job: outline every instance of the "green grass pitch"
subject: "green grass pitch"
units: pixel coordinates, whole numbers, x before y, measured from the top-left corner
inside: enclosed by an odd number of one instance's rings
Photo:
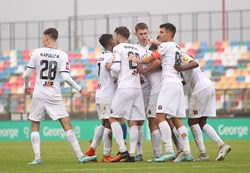
[[[27,165],[27,163],[32,161],[34,157],[30,141],[20,142],[0,142],[0,173],[39,173],[43,172],[54,173],[64,172],[77,173],[83,172],[88,173],[105,172],[114,173],[156,173],[225,173],[250,173],[250,140],[225,140],[232,147],[232,151],[227,156],[224,161],[215,161],[218,151],[217,145],[211,141],[207,140],[205,142],[208,153],[210,157],[210,161],[202,162],[177,163],[167,162],[161,163],[147,162],[153,155],[150,141],[144,141],[143,147],[144,157],[144,161],[132,163],[101,163],[102,155],[102,144],[98,147],[96,152],[99,162],[93,163],[78,164],[77,160],[71,147],[67,141],[41,141],[41,148],[43,164],[39,165]],[[194,159],[198,155],[198,151],[193,140],[191,143],[191,148]],[[83,152],[91,145],[88,141],[80,141]],[[112,153],[114,156],[117,151],[117,145],[115,141],[113,141],[113,148]]]

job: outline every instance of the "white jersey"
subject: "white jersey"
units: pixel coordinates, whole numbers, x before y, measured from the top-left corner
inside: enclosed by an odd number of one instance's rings
[[[150,84],[151,86],[151,94],[159,93],[159,91],[161,87],[161,82],[162,72],[161,68],[160,68],[143,75]],[[153,51],[149,50],[150,45],[149,44],[146,46],[142,46],[138,44],[135,45],[139,48],[139,49],[141,53],[142,56],[145,56],[147,54],[151,54],[152,52]],[[149,66],[151,64],[143,64],[143,66],[141,67],[145,68]],[[143,88],[143,85],[142,86]]]
[[[61,74],[59,73],[64,72],[69,73],[69,68],[68,55],[64,52],[60,50],[51,48],[39,48],[34,50],[31,56],[30,62],[28,63],[27,67],[36,70],[36,81],[34,90],[33,95],[34,98],[40,98],[47,99],[62,100],[62,98],[60,86],[60,78]],[[49,86],[47,85],[50,84]]]
[[[139,60],[141,56],[138,48],[134,45],[127,43],[120,43],[113,48],[113,51],[115,58],[113,61],[113,63],[119,63],[120,73],[119,71],[118,81],[118,85],[117,89],[122,88],[141,88],[140,79],[140,77],[137,68],[137,64],[133,62],[129,59],[130,54],[134,54]]]
[[[97,62],[98,83],[98,87],[96,91],[96,103],[99,104],[110,104],[112,103],[113,95],[114,97],[116,86],[115,88],[114,80],[109,71],[106,70],[105,66],[107,62],[111,62],[112,61],[114,57],[112,52],[108,51],[104,51],[97,57],[98,61]]]
[[[181,80],[180,73],[174,69],[174,66],[176,62],[177,59],[177,62],[181,54],[181,51],[178,45],[174,42],[164,42],[162,43],[161,43],[158,49],[159,52],[161,56],[161,58],[162,64],[161,62],[162,68],[162,82],[165,83],[178,83],[181,85],[182,85]]]
[[[212,83],[210,79],[203,73],[203,71],[199,65],[197,68],[192,69],[184,71],[182,71],[183,77],[186,82],[187,86],[189,87],[192,94],[197,94],[197,93],[211,85],[212,85]],[[188,64],[190,61],[194,61],[194,60],[191,56],[184,54],[182,54],[181,59],[181,64],[184,65]]]

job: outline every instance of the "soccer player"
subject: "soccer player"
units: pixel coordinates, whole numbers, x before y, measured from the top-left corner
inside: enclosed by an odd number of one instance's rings
[[[105,67],[105,66],[107,62],[111,62],[113,60],[114,56],[112,52],[115,45],[115,40],[113,39],[113,35],[109,34],[103,34],[99,39],[100,44],[103,46],[104,50],[97,58],[98,59],[97,64],[98,83],[98,87],[96,91],[96,101],[98,116],[101,121],[102,119],[102,124],[96,128],[94,136],[90,148],[87,150],[86,155],[91,156],[95,155],[95,151],[101,140],[103,137],[104,145],[103,157],[102,161],[104,162],[108,162],[112,160],[113,159],[110,155],[112,143],[112,134],[110,124],[109,122],[110,110],[111,103],[116,89],[115,83],[115,79]]]
[[[118,76],[118,86],[113,99],[111,106],[111,115],[109,119],[111,124],[112,132],[119,146],[119,151],[116,157],[111,161],[114,162],[123,161],[134,162],[135,160],[134,156],[138,139],[139,128],[143,123],[145,119],[145,114],[144,110],[143,99],[140,81],[140,77],[137,68],[137,64],[133,63],[128,57],[132,54],[139,58],[140,58],[140,52],[136,46],[128,43],[130,33],[127,27],[123,26],[115,28],[114,34],[114,38],[117,44],[114,48],[113,51],[115,57],[112,63],[107,63],[106,68],[111,70],[114,74]],[[130,129],[130,149],[129,154],[124,142],[122,129],[119,123],[119,118],[124,118],[128,120],[128,124]]]
[[[231,151],[231,147],[223,142],[223,141],[216,132],[213,127],[206,122],[208,117],[216,117],[215,89],[213,84],[207,76],[203,72],[199,65],[192,57],[182,53],[181,59],[181,63],[175,64],[175,70],[182,72],[183,76],[190,91],[191,95],[189,103],[189,116],[188,123],[191,129],[197,146],[200,152],[199,157],[195,160],[200,161],[204,161],[209,160],[209,156],[207,154],[202,135],[202,131],[214,141],[218,146],[220,150],[218,155],[216,159],[218,161],[224,160],[224,157]]]
[[[162,43],[159,45],[158,49],[151,54],[145,55],[147,56],[139,61],[135,56],[130,56],[131,60],[139,64],[145,64],[150,63],[157,59],[161,58],[162,74],[162,85],[160,93],[158,99],[157,103],[156,118],[159,124],[159,127],[165,147],[167,150],[166,154],[156,159],[153,161],[160,162],[174,159],[174,162],[190,161],[194,160],[191,154],[188,136],[187,130],[182,122],[182,118],[186,117],[185,113],[184,100],[184,93],[183,89],[182,80],[180,76],[178,71],[173,68],[181,53],[179,46],[174,42],[174,38],[176,31],[176,29],[174,25],[170,23],[166,23],[161,25],[160,24],[159,39]],[[175,158],[174,150],[172,144],[172,139],[171,130],[167,121],[166,120],[166,116],[171,119],[172,123],[176,128],[178,132],[179,136],[179,141],[182,148],[182,152]]]
[[[65,132],[66,136],[74,151],[78,159],[79,164],[80,163],[88,162],[97,159],[95,155],[90,157],[83,154],[79,145],[79,143],[73,130],[70,121],[69,116],[63,101],[60,88],[60,76],[71,86],[78,91],[88,100],[92,97],[87,90],[83,89],[70,77],[69,72],[69,66],[68,55],[64,52],[56,48],[56,41],[58,37],[58,31],[54,28],[49,28],[44,31],[43,36],[43,43],[44,47],[42,48],[35,49],[32,54],[30,61],[27,66],[24,77],[25,79],[25,94],[31,94],[31,89],[29,86],[29,79],[33,70],[37,71],[36,72],[36,82],[33,94],[33,96],[29,118],[31,121],[32,128],[31,139],[33,149],[35,156],[35,160],[28,164],[35,164],[33,165],[41,164],[40,143],[40,134],[39,136],[40,121],[44,120],[46,112],[52,120],[59,120]]]
[[[150,64],[143,65],[139,65],[138,68],[142,79],[141,80],[142,89],[145,109],[149,124],[149,127],[151,135],[151,140],[153,148],[154,154],[154,158],[160,157],[162,154],[161,141],[161,137],[157,122],[156,121],[156,109],[157,99],[160,91],[161,85],[161,62],[158,58],[158,60],[154,61]],[[143,56],[149,53],[153,53],[149,49],[153,47],[154,46],[150,44],[149,39],[149,35],[148,26],[144,23],[138,23],[135,27],[135,34],[137,38],[138,42],[136,45],[138,47],[140,51],[142,56]],[[143,159],[142,147],[143,137],[143,126],[139,126],[139,140],[137,145],[138,151],[138,153],[135,158],[135,161],[142,161]]]

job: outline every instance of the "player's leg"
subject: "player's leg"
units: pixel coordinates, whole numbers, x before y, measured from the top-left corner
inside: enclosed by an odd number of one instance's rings
[[[87,156],[83,154],[79,144],[79,142],[72,128],[70,121],[69,116],[65,116],[67,117],[60,118],[59,120],[65,132],[67,138],[75,153],[78,159],[79,163],[83,163],[91,161],[97,158],[95,157],[97,156]]]
[[[161,138],[160,129],[159,131],[158,122],[157,123],[156,118],[150,117],[148,119],[150,132],[151,136],[151,141],[153,149],[154,154],[154,158],[158,158],[162,156]]]
[[[189,118],[188,121],[188,123],[190,127],[195,140],[195,141],[200,153],[197,159],[195,160],[198,161],[205,161],[209,160],[209,157],[208,157],[204,143],[202,132],[202,131],[199,125],[199,119],[201,118]]]
[[[109,162],[114,158],[110,156],[111,152],[112,144],[112,133],[110,124],[108,119],[105,119],[105,128],[103,134],[103,148],[104,146],[103,153],[103,157],[102,161],[105,162]]]
[[[138,138],[137,145],[138,153],[135,157],[135,161],[143,161],[143,135],[144,135],[143,131],[143,127],[144,121],[140,121],[137,123],[138,129]]]
[[[226,155],[231,151],[231,147],[228,145],[224,143],[224,142],[217,133],[212,126],[210,126],[206,121],[208,116],[209,117],[215,117],[216,115],[216,108],[215,89],[213,85],[212,85],[208,87],[201,93],[200,100],[203,102],[200,104],[205,105],[202,110],[204,116],[206,117],[201,117],[199,124],[203,132],[217,144],[220,150],[217,158],[215,159],[219,161],[223,160]]]
[[[217,133],[212,126],[207,123],[206,121],[207,117],[202,117],[200,122],[200,126],[205,134],[216,143],[219,148],[219,153],[216,159],[217,161],[221,161],[225,159],[223,158],[231,151],[231,147],[228,145],[224,143],[224,142]]]
[[[135,160],[135,155],[136,147],[138,147],[138,150],[142,157],[142,150],[143,132],[143,128],[144,120],[146,119],[144,106],[143,101],[142,90],[140,89],[135,89],[133,92],[133,96],[132,105],[131,109],[128,123],[130,128],[130,149],[129,151],[130,157],[128,161],[130,162],[134,162]]]
[[[86,152],[86,155],[91,156],[95,155],[96,148],[97,148],[101,141],[103,137],[104,127],[105,129],[104,125],[105,123],[104,121],[106,120],[102,119],[102,124],[99,125],[95,130],[94,136],[90,147]]]
[[[29,165],[34,164],[41,164],[40,143],[40,136],[39,134],[40,122],[31,121],[32,127],[31,140],[33,151],[35,156],[34,160],[30,163],[29,164]]]
[[[130,89],[117,89],[114,97],[112,101],[110,112],[111,112],[109,119],[109,121],[111,125],[112,132],[114,137],[115,138],[119,148],[119,151],[117,155],[111,162],[115,162],[124,161],[128,160],[129,154],[127,150],[123,136],[123,132],[120,123],[120,118],[123,118],[128,119],[132,106],[133,103],[130,98],[131,98],[131,93],[127,91]],[[123,105],[127,104],[126,105],[126,106]]]
[[[40,139],[39,128],[40,130],[40,120],[41,122],[44,118],[45,114],[44,101],[43,99],[33,98],[31,105],[31,110],[29,116],[29,120],[31,120],[31,131],[32,129],[31,136],[31,141],[33,150],[35,157],[35,158],[29,165],[37,164],[41,164],[43,162],[41,162]]]
[[[179,137],[177,129],[176,129],[171,120],[172,119],[167,119],[169,118],[166,119],[170,127],[172,134],[172,139],[174,143],[177,150],[177,156],[182,150],[180,144],[179,140],[178,142],[178,137]]]
[[[179,136],[179,138],[178,139],[182,148],[182,153],[178,155],[178,156],[175,160],[175,162],[188,161],[192,161],[193,159],[191,154],[189,142],[187,130],[183,123],[181,118],[173,117],[172,116],[171,120],[176,128],[178,132]]]

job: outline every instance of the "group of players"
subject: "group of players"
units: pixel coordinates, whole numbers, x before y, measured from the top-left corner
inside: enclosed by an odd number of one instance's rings
[[[145,120],[148,119],[154,157],[149,161],[160,162],[170,161],[177,162],[186,162],[193,161],[193,157],[190,149],[187,130],[182,121],[186,116],[185,109],[183,85],[188,87],[190,93],[188,122],[200,153],[195,161],[204,161],[209,160],[204,143],[202,133],[203,132],[213,140],[218,145],[219,153],[216,160],[221,161],[231,151],[231,147],[223,142],[214,129],[206,122],[207,118],[216,116],[215,97],[215,89],[213,83],[204,74],[198,64],[193,57],[182,52],[179,47],[174,41],[176,30],[175,26],[170,23],[165,23],[160,25],[157,40],[149,40],[149,35],[148,26],[144,23],[138,23],[135,27],[135,34],[138,39],[136,44],[129,43],[129,39],[130,33],[127,27],[123,26],[117,27],[114,31],[114,35],[108,34],[103,34],[99,39],[100,44],[104,47],[104,51],[98,56],[97,67],[98,79],[99,81],[96,93],[96,102],[98,115],[102,122],[95,132],[92,143],[86,154],[82,153],[77,139],[71,126],[65,106],[61,107],[63,103],[60,91],[60,85],[59,76],[62,76],[66,82],[81,93],[88,100],[90,96],[87,90],[82,89],[78,84],[73,81],[69,74],[69,66],[67,54],[57,49],[55,43],[59,33],[53,28],[45,29],[43,40],[45,48],[37,49],[33,52],[25,74],[25,94],[31,93],[28,83],[31,69],[36,69],[37,74],[36,81],[29,118],[32,122],[32,132],[31,137],[35,160],[29,164],[41,164],[40,146],[39,125],[46,112],[53,120],[59,119],[65,131],[67,137],[77,156],[80,163],[96,160],[95,150],[103,138],[103,162],[134,162],[143,160],[143,152],[142,148],[143,140],[143,125]],[[125,119],[128,123],[130,135],[129,152],[124,139],[124,133],[121,124]],[[118,155],[111,157],[112,136],[114,137],[119,147]],[[164,143],[165,151],[162,151],[161,141]],[[176,154],[174,151],[173,142],[177,149]]]

